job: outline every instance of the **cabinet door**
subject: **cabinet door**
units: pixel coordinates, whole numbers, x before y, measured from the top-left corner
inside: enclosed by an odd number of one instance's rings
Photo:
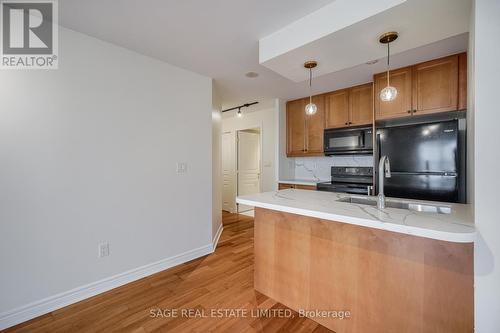
[[[431,113],[457,110],[458,106],[458,55],[447,57],[419,64],[414,66],[413,75],[413,112],[418,114],[423,113]]]
[[[399,69],[390,72],[390,85],[396,88],[398,92],[396,99],[389,102],[384,102],[380,100],[380,91],[387,86],[387,77],[386,73],[382,73],[375,75],[374,79],[375,89],[374,93],[375,95],[375,105],[376,119],[383,119],[407,116],[411,114],[412,104],[412,67],[407,67]]]
[[[295,185],[291,184],[283,183],[279,183],[278,189],[280,190],[287,189],[291,189],[295,188]]]
[[[349,89],[344,89],[342,90],[336,91],[325,95],[327,109],[325,118],[326,122],[326,128],[332,128],[345,127],[349,125]]]
[[[297,189],[308,190],[317,190],[316,186],[310,185],[295,185],[296,190]]]
[[[313,115],[309,116],[305,115],[306,127],[306,155],[313,155],[315,156],[324,154],[323,138],[325,126],[325,106],[324,95],[320,95],[316,96],[313,96],[312,101],[316,104],[317,108],[317,112]],[[309,102],[309,99],[307,98],[304,103],[304,104]]]
[[[373,120],[373,83],[362,85],[350,88],[349,91],[349,125],[364,125],[371,124]]]
[[[306,141],[305,114],[304,107],[305,109],[304,98],[299,100],[291,101],[287,103],[287,116],[286,120],[287,126],[287,156],[301,156],[305,154]]]

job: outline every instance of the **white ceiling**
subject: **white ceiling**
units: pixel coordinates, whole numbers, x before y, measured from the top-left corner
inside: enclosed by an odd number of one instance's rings
[[[319,62],[314,74],[319,76],[353,67],[372,60],[387,57],[387,47],[378,42],[378,37],[384,32],[397,31],[400,37],[391,44],[391,55],[396,54],[468,32],[471,0],[408,0],[404,2],[391,0],[339,0],[296,22],[276,33],[263,39],[260,44],[261,64],[295,82],[303,82],[305,70],[302,65],[305,59],[314,59]],[[280,55],[276,45],[292,44],[293,40],[298,40],[293,49],[285,49]],[[364,12],[356,9],[360,2],[366,3]],[[309,31],[307,40],[296,31]],[[262,60],[262,55],[273,52],[274,56]],[[329,33],[321,35],[324,30]],[[358,15],[349,15],[354,12]],[[315,35],[321,37],[315,39]]]
[[[408,0],[336,0],[331,3],[297,20],[275,32],[265,37],[259,41],[259,59],[261,63],[304,46],[320,39],[334,34],[342,30],[360,22],[390,9],[403,3]]]
[[[246,102],[263,101],[273,98],[291,99],[307,95],[306,82],[295,83],[259,64],[259,40],[333,2],[333,0],[140,0],[60,0],[59,5],[60,25],[164,61],[183,68],[214,78],[225,108]],[[370,81],[371,75],[384,69],[384,65],[380,62],[372,66],[360,65],[322,76],[314,81],[314,92],[322,92]],[[467,46],[467,34],[462,34],[424,47],[403,52],[391,59],[394,66],[405,65],[465,50]],[[258,78],[250,79],[243,74],[252,70],[260,74]]]
[[[273,90],[272,87],[281,87],[291,84],[286,79],[258,64],[258,43],[259,39],[304,16],[331,2],[331,0],[133,0],[60,0],[59,5],[60,25],[153,57],[183,68],[214,78],[225,105],[265,98],[276,97],[284,93],[286,89]],[[244,74],[250,71],[258,72],[260,76],[255,79],[246,78]]]

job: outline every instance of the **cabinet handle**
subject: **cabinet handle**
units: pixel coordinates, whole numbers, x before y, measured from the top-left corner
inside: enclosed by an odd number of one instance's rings
[[[416,109],[411,112],[415,113],[417,112],[417,111]]]
[[[306,134],[307,123],[306,125],[307,120],[304,120],[303,133],[304,133],[303,142],[303,150],[301,151],[305,152],[306,144],[306,140],[307,132]]]
[[[348,122],[349,125],[353,124],[351,123],[353,122]]]
[[[407,113],[412,113],[412,110],[407,110]]]
[[[309,141],[308,132],[309,134],[308,129],[308,120],[306,117],[305,124],[305,145],[304,145],[306,153],[308,151]]]
[[[348,125],[348,122],[345,122],[345,125]]]

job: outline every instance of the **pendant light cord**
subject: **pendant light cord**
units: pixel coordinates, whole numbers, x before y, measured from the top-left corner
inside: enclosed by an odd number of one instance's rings
[[[308,104],[312,104],[312,68],[309,68],[310,72],[309,79],[309,83],[310,99],[310,103]]]
[[[387,86],[390,86],[389,78],[390,74],[389,75],[390,61],[390,43],[391,42],[387,43],[387,50],[388,48],[387,54],[388,52],[387,61]]]

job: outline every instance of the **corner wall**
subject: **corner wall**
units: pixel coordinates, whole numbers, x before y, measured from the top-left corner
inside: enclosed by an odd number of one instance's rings
[[[287,154],[287,138],[286,115],[286,101],[279,99],[276,103],[276,107],[278,110],[278,117],[279,121],[278,132],[279,147],[278,154],[279,152],[278,159],[279,166],[278,169],[278,180],[293,179],[295,178],[295,162],[294,158],[288,158],[286,154]]]
[[[216,245],[222,231],[222,154],[222,144],[221,140],[222,130],[222,102],[213,81],[212,82],[212,242],[215,249]]]
[[[481,333],[500,332],[500,217],[498,188],[500,188],[500,179],[498,175],[498,165],[500,165],[500,150],[498,146],[500,139],[500,132],[497,127],[500,119],[498,96],[498,79],[500,75],[500,44],[497,39],[500,34],[500,0],[476,0],[474,7],[474,82],[474,139],[475,143],[474,160],[475,187],[474,192],[475,222],[479,235],[474,247],[475,263],[475,331]]]
[[[475,118],[474,92],[475,86],[475,81],[474,72],[475,66],[474,62],[475,26],[475,19],[474,6],[472,6],[471,11],[469,39],[467,55],[467,89],[468,87],[467,96],[467,148],[466,177],[467,181],[466,185],[467,195],[466,193],[467,203],[474,204],[474,186],[475,188],[474,179],[475,179],[474,172],[474,160],[475,152],[474,148],[475,144],[475,126],[474,122]]]

